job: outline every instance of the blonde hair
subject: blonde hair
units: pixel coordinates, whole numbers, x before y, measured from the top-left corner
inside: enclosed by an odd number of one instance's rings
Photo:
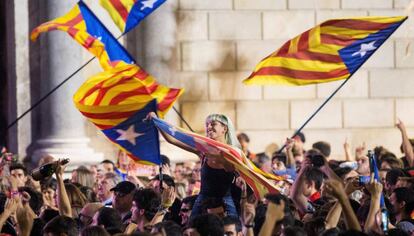
[[[217,121],[221,123],[227,127],[227,131],[225,135],[225,137],[226,143],[230,145],[238,148],[241,149],[241,146],[237,138],[233,123],[232,122],[226,115],[220,114],[210,114],[206,119],[206,125],[211,122],[213,121]]]
[[[76,182],[82,185],[83,186],[85,186],[93,188],[95,181],[94,175],[89,169],[84,166],[80,166],[75,170],[76,174]]]

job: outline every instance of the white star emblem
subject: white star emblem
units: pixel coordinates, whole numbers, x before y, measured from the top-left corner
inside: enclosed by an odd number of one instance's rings
[[[371,42],[367,44],[361,44],[361,46],[360,50],[352,54],[352,56],[360,55],[361,57],[361,58],[366,55],[367,52],[370,51],[374,50],[378,47],[375,47],[374,45],[376,41],[372,41],[374,42]]]
[[[170,127],[168,130],[171,132],[172,136],[175,136],[175,132],[178,130],[174,127]]]
[[[146,1],[142,1],[142,6],[140,10],[142,11],[143,10],[147,8],[153,8],[153,5],[158,1],[156,0],[144,0]]]
[[[136,138],[145,134],[141,133],[136,133],[134,127],[134,125],[131,125],[127,130],[117,129],[115,130],[121,135],[115,140],[119,141],[123,141],[125,140],[129,142],[133,145],[135,146],[136,144]]]

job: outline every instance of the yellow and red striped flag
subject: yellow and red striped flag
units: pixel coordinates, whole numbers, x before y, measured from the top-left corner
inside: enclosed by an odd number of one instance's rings
[[[163,117],[182,93],[184,89],[176,89],[167,87],[157,83],[153,77],[145,72],[144,70],[136,65],[120,65],[108,70],[100,73],[88,79],[78,90],[74,95],[73,100],[78,110],[101,130],[111,128],[123,122],[145,106],[155,98],[157,101],[157,112],[160,117]]]
[[[49,22],[44,23],[33,30],[31,34],[31,38],[33,41],[37,39],[40,33],[56,30],[66,31],[73,39],[85,48],[99,59],[101,65],[105,70],[113,67],[119,63],[127,63],[131,64],[135,62],[133,59],[121,44],[113,36],[106,28],[86,5],[86,4],[80,1],[66,14]]]
[[[135,27],[141,21],[147,16],[164,3],[167,0],[100,0],[100,4],[106,9],[111,17],[122,33],[126,33]]]
[[[406,16],[399,16],[397,17],[365,17],[342,19],[335,19],[326,21],[292,39],[287,42],[279,49],[261,61],[255,68],[253,72],[248,78],[243,81],[246,84],[261,84],[306,85],[311,84],[329,82],[349,78],[388,38],[407,18]]]

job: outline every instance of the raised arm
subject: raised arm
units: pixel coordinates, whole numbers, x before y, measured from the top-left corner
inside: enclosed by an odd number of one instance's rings
[[[366,232],[370,232],[368,231],[373,229],[375,225],[375,218],[377,213],[380,209],[380,200],[383,187],[381,183],[379,183],[374,179],[374,175],[372,174],[370,183],[366,185],[366,189],[370,192],[371,196],[370,206],[369,211],[367,218],[365,222],[364,228]]]
[[[413,167],[414,165],[414,154],[413,149],[408,137],[405,125],[404,124],[401,120],[398,119],[398,121],[396,125],[399,130],[400,130],[402,137],[402,142],[403,150],[405,154],[407,160],[409,164],[409,167]]]
[[[345,141],[343,145],[344,149],[345,156],[345,160],[348,161],[355,160],[354,156],[353,158],[352,156],[350,146],[347,139],[345,139]]]
[[[361,228],[356,216],[352,208],[347,195],[341,182],[334,179],[330,179],[325,182],[326,184],[326,192],[336,197],[341,205],[345,217],[345,221],[348,229],[356,230],[361,232]]]
[[[72,218],[72,210],[70,201],[67,193],[66,190],[63,179],[63,173],[65,168],[64,164],[63,167],[58,159],[57,164],[58,166],[55,173],[57,182],[57,196],[58,202],[57,200],[59,210],[59,214],[62,216],[67,216]]]
[[[302,162],[302,166],[303,165],[298,174],[295,181],[292,186],[290,194],[290,197],[301,214],[305,214],[307,211],[307,206],[308,202],[306,197],[302,193],[303,183],[304,185],[305,179],[304,172],[306,168],[310,168],[307,166],[305,162],[308,162],[308,159],[306,159]]]
[[[288,167],[293,168],[295,168],[296,165],[293,154],[293,148],[295,141],[294,139],[287,138],[286,141],[285,146],[286,144],[286,149],[287,163],[286,163]]]
[[[339,221],[341,215],[342,209],[341,204],[337,201],[330,210],[327,215],[325,220],[326,222],[325,226],[326,230],[336,227]]]
[[[200,156],[200,152],[198,150],[194,149],[187,145],[173,138],[162,130],[160,129],[158,129],[159,131],[166,141],[176,146],[189,152],[191,152],[199,156]],[[152,112],[148,114],[147,119],[150,119],[155,118],[158,116],[153,112]]]

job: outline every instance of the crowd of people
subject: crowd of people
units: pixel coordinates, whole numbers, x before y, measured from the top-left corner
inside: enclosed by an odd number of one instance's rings
[[[322,141],[311,144],[312,148],[305,150],[305,134],[299,133],[292,139],[287,139],[285,151],[279,152],[275,149],[260,153],[254,153],[249,150],[249,136],[243,132],[236,136],[232,123],[226,116],[214,114],[206,119],[206,136],[237,148],[263,171],[285,178],[274,183],[278,193],[268,194],[261,200],[221,154],[203,153],[166,137],[167,141],[199,156],[199,162],[171,163],[167,155],[162,155],[162,168],[154,167],[153,175],[145,176],[136,171],[134,163],[124,152],[120,152],[116,161],[106,160],[91,166],[80,166],[73,170],[70,178],[65,178],[67,164],[48,155],[40,160],[39,166],[53,162],[52,173],[48,173],[39,181],[35,181],[23,164],[9,158],[7,153],[3,153],[1,163],[0,220],[0,235],[33,235],[70,236],[119,235],[200,236],[282,235],[286,236],[387,235],[414,235],[414,173],[411,169],[414,165],[414,140],[409,139],[404,123],[399,120],[397,127],[402,137],[401,151],[404,156],[400,158],[382,146],[372,147],[372,155],[368,155],[367,149],[363,144],[352,151],[348,143],[344,143],[343,158],[336,160],[330,156],[331,150],[329,142]],[[374,173],[378,168],[378,176]]]

